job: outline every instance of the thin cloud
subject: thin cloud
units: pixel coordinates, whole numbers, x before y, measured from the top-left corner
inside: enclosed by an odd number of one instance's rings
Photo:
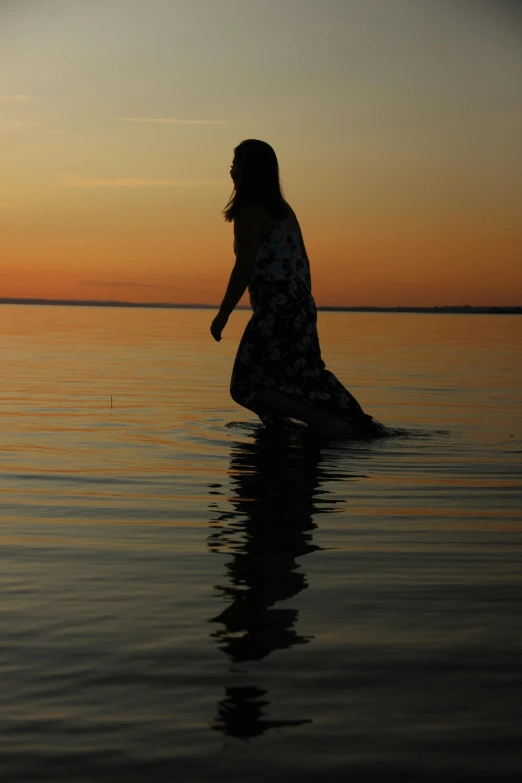
[[[15,104],[28,102],[30,100],[30,96],[26,94],[22,93],[15,93],[13,94],[0,94],[0,104]]]
[[[12,131],[21,130],[39,133],[62,134],[70,132],[60,128],[55,128],[39,124],[29,120],[22,120],[14,119],[6,121],[0,123],[0,131]],[[28,94],[22,93],[0,94],[0,107],[8,105],[16,105],[28,102],[32,100]]]
[[[54,134],[67,134],[71,132],[69,131],[64,129],[54,128],[50,128],[36,127],[33,129],[37,132],[47,133]]]
[[[232,124],[228,121],[224,120],[197,120],[173,118],[161,118],[139,117],[116,117],[111,119],[117,119],[121,121],[130,122],[153,123],[178,124],[179,125],[227,125]]]
[[[160,187],[183,186],[220,185],[226,184],[224,180],[181,180],[159,179],[129,178],[106,179],[86,180],[76,180],[65,177],[59,177],[62,181],[56,183],[59,187],[82,188],[141,188]]]
[[[27,129],[29,128],[31,124],[30,121],[24,120],[12,120],[14,121],[4,122],[0,123],[0,130],[17,130],[22,128]]]
[[[134,287],[157,288],[164,288],[163,284],[144,283],[128,281],[120,281],[86,280],[80,282],[80,285],[92,287]]]
[[[0,131],[10,131],[23,129],[25,131],[40,133],[61,134],[66,134],[70,132],[63,129],[38,126],[27,120],[17,120],[3,123],[0,123]]]

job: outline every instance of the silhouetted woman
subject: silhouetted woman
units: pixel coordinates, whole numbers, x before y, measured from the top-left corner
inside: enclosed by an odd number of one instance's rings
[[[236,260],[222,304],[211,326],[212,337],[218,342],[230,315],[248,286],[253,312],[240,342],[232,373],[230,392],[236,402],[257,414],[266,425],[290,418],[304,422],[321,438],[342,439],[379,432],[385,428],[363,411],[355,398],[326,367],[322,359],[317,331],[317,310],[311,291],[310,267],[299,223],[281,190],[277,157],[272,147],[263,141],[250,139],[242,142],[235,148],[231,171],[235,189],[224,211],[225,220],[234,222],[234,249]]]

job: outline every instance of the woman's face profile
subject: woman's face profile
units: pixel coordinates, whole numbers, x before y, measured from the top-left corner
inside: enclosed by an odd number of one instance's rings
[[[230,170],[230,174],[233,181],[235,185],[239,178],[239,165],[235,156],[234,156]]]

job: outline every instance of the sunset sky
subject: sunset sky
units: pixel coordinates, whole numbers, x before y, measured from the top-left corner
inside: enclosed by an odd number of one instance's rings
[[[0,0],[0,296],[220,304],[234,259],[232,228],[220,215],[233,187],[228,173],[235,145],[245,138],[261,138],[272,145],[278,156],[284,193],[300,220],[312,267],[313,291],[318,305],[522,305],[522,13],[518,0],[90,0]]]

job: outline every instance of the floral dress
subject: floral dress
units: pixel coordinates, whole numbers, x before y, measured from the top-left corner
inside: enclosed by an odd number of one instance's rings
[[[232,372],[230,391],[232,398],[240,405],[255,412],[265,424],[274,423],[274,419],[253,401],[256,394],[261,389],[275,389],[296,400],[365,424],[373,423],[372,417],[365,414],[356,399],[326,367],[322,359],[317,330],[317,310],[311,291],[310,269],[306,258],[302,255],[297,230],[274,227],[261,238],[248,286],[253,313],[247,325],[239,346]]]

